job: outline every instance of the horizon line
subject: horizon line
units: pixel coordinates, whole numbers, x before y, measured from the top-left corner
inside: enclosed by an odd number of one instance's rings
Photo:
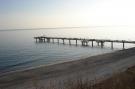
[[[66,27],[49,27],[35,28],[14,28],[10,29],[10,28],[5,29],[7,28],[0,29],[0,31],[7,31],[10,30],[8,31],[19,30],[36,30],[49,29],[62,29],[75,28],[91,28],[104,27],[128,27],[130,25],[105,25],[107,26],[101,25],[103,26],[80,26]]]

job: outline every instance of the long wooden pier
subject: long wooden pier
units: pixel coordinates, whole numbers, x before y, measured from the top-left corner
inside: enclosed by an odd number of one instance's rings
[[[114,43],[122,43],[122,48],[125,49],[125,43],[128,43],[135,44],[135,41],[131,41],[121,40],[114,40],[100,39],[92,39],[78,38],[73,38],[59,37],[55,37],[41,36],[37,36],[39,37],[34,37],[35,40],[36,38],[36,42],[49,42],[47,43],[53,42],[54,44],[54,40],[57,40],[57,43],[60,43],[60,39],[64,45],[65,44],[65,40],[68,40],[69,41],[69,45],[71,45],[71,40],[75,40],[76,47],[78,45],[78,41],[80,41],[82,46],[88,46],[88,43],[91,42],[91,46],[93,47],[94,46],[94,42],[96,42],[98,46],[100,46],[102,49],[104,46],[105,42],[107,42],[111,43],[111,47],[113,50],[114,46]]]

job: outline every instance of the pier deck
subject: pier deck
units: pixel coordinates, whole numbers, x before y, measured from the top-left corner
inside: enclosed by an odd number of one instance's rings
[[[88,46],[88,44],[90,41],[93,48],[94,44],[92,43],[96,42],[99,47],[100,45],[102,49],[104,47],[104,43],[107,42],[111,43],[111,47],[113,50],[113,44],[116,43],[122,43],[123,44],[122,48],[125,49],[125,43],[135,44],[135,41],[131,41],[121,40],[115,40],[101,39],[93,39],[79,38],[73,38],[59,37],[55,37],[41,36],[37,36],[39,37],[34,37],[35,40],[36,38],[36,42],[49,42],[47,43],[51,42],[51,39],[54,44],[54,39],[57,39],[57,43],[59,43],[59,40],[62,40],[62,43],[65,44],[65,40],[69,40],[69,45],[71,45],[71,40],[75,40],[76,42],[76,46],[77,45],[79,44],[77,42],[80,41],[83,47],[84,46]]]

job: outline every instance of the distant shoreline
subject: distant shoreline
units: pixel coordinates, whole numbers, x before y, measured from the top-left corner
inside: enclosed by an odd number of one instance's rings
[[[128,68],[135,65],[135,48],[129,48],[131,49],[127,49],[118,51],[112,53],[108,53],[101,55],[89,57],[88,58],[75,61],[66,62],[58,64],[50,65],[52,66],[47,66],[39,68],[28,70],[23,71],[19,72],[11,73],[0,77],[0,88],[6,87],[10,87],[15,86],[23,87],[24,86],[29,87],[30,80],[33,79],[37,79],[42,80],[42,83],[47,81],[52,80],[54,79],[58,81],[59,80],[64,79],[64,81],[67,77],[76,78],[78,74],[82,77],[88,77],[91,81],[94,77],[95,80],[95,75],[97,79],[99,79],[104,76],[108,77],[112,75],[114,73],[116,73],[120,71],[124,71]],[[12,89],[11,87],[10,89]],[[16,85],[17,83],[17,86]]]

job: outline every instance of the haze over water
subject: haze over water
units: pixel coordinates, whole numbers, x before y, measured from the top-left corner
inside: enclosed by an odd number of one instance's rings
[[[114,50],[111,50],[111,46],[110,43],[106,43],[104,48],[102,50],[100,47],[99,48],[95,42],[94,44],[94,48],[91,47],[91,43],[89,43],[89,47],[82,47],[81,45],[75,46],[75,42],[74,41],[70,42],[74,45],[68,46],[70,45],[66,45],[60,44],[58,45],[56,42],[55,44],[51,43],[36,43],[33,37],[38,36],[47,35],[45,36],[60,37],[70,37],[98,39],[105,39],[124,40],[134,40],[135,36],[133,30],[135,28],[131,27],[89,27],[85,28],[69,28],[45,29],[40,29],[34,30],[30,29],[20,30],[1,30],[0,33],[0,72],[1,74],[5,72],[13,71],[18,70],[23,70],[31,68],[35,68],[40,66],[44,66],[48,65],[62,62],[67,61],[75,60],[105,53],[110,52],[121,49],[122,48],[122,44],[114,44]],[[135,44],[126,44],[126,48],[133,47],[135,46]],[[68,44],[68,41],[65,43]],[[79,40],[78,43],[79,44],[80,44]],[[57,40],[54,41],[57,42]]]

